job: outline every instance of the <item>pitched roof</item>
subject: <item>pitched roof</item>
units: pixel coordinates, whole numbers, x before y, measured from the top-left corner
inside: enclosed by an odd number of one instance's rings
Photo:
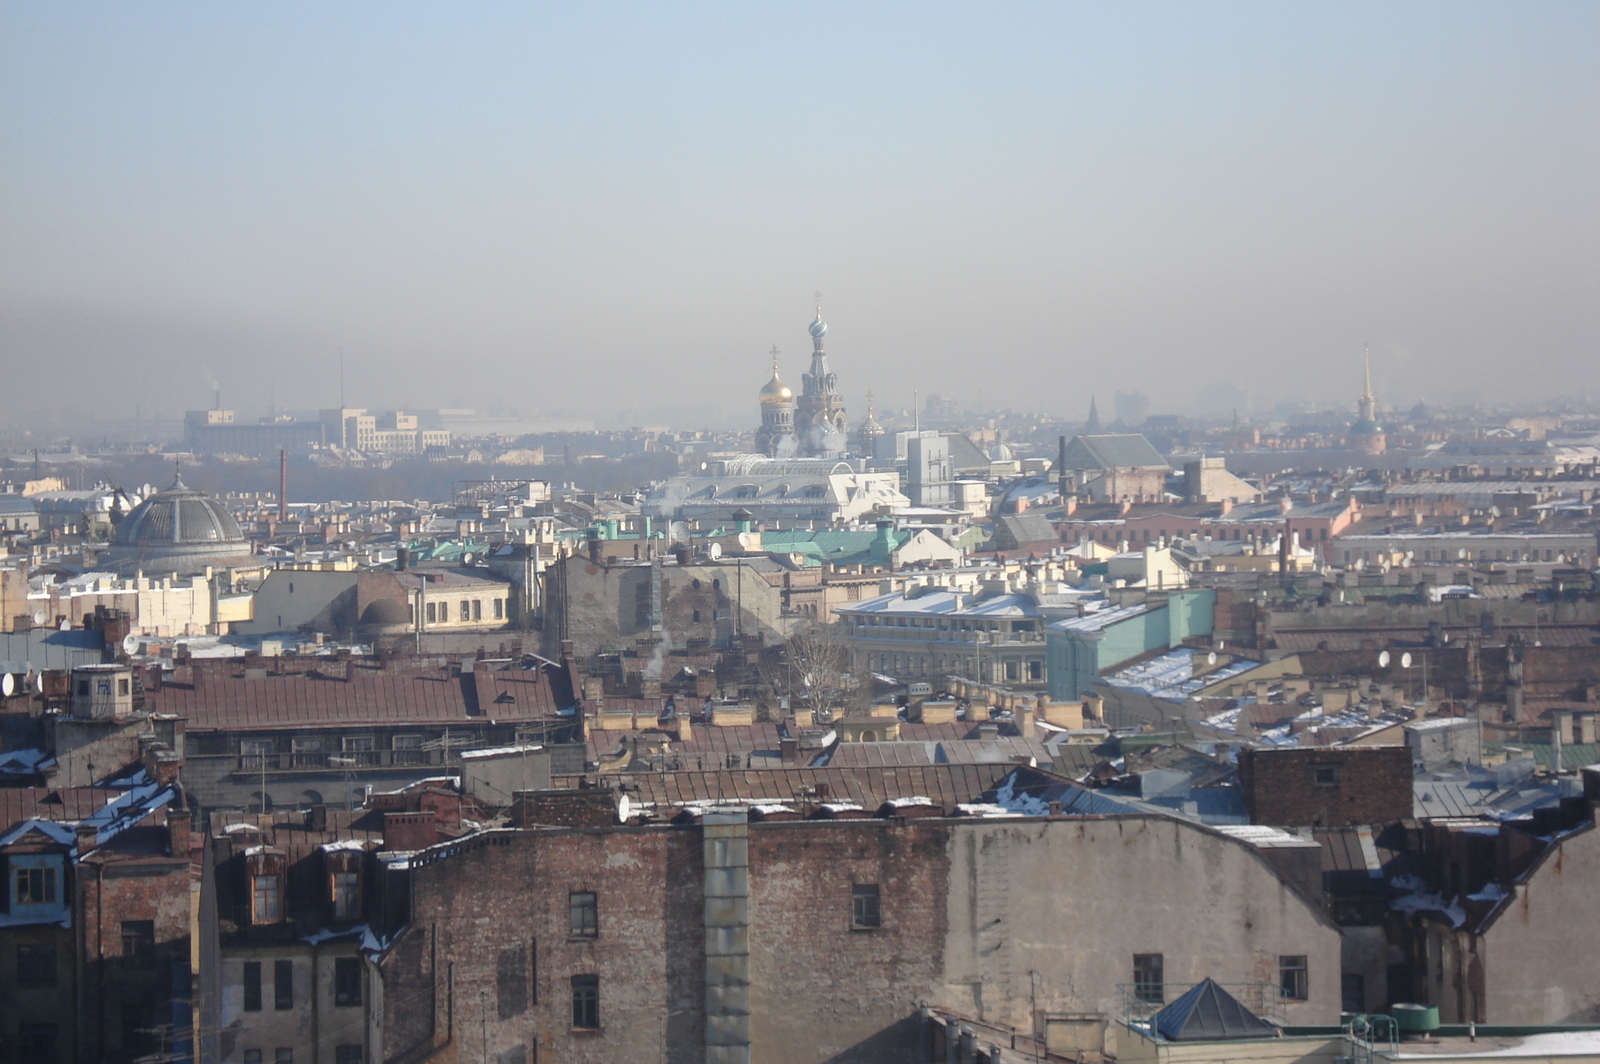
[[[199,682],[164,682],[159,689],[146,689],[147,705],[156,713],[172,713],[188,718],[188,731],[271,729],[289,727],[504,721],[522,721],[550,717],[573,701],[558,670],[546,665],[538,668],[472,669],[469,663],[455,676],[450,667],[383,667],[350,661],[349,680],[317,670],[287,675],[270,672],[263,678],[245,680],[242,661],[205,662]]]
[[[1171,468],[1142,434],[1108,434],[1104,435],[1081,435],[1074,438],[1067,446],[1063,468],[1071,470],[1105,470],[1117,468]]]
[[[1279,1032],[1276,1027],[1251,1013],[1220,985],[1208,977],[1152,1017],[1152,1026],[1161,1036],[1171,1041],[1210,1041],[1276,1037]]]

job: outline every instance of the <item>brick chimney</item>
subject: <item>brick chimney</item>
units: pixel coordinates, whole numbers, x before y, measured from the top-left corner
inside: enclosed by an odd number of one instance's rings
[[[94,824],[81,823],[75,826],[74,843],[74,851],[77,855],[81,856],[93,850],[97,846],[98,828]]]
[[[177,808],[169,804],[167,811],[166,822],[169,835],[169,852],[171,856],[187,859],[190,855],[192,814],[190,810]]]

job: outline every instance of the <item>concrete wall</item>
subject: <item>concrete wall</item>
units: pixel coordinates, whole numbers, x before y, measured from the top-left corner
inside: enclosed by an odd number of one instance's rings
[[[1600,830],[1590,827],[1565,837],[1517,890],[1481,940],[1485,1022],[1508,1024],[1600,1023],[1600,920],[1596,916],[1596,885],[1600,883]],[[1460,966],[1460,974],[1471,986],[1473,957]],[[1441,1019],[1447,1014],[1441,998]]]
[[[1061,700],[1077,700],[1090,691],[1102,672],[1154,650],[1172,647],[1192,636],[1211,634],[1217,594],[1213,589],[1192,589],[1172,592],[1164,604],[1089,634],[1046,628],[1050,697]]]
[[[1307,956],[1311,995],[1306,1003],[1287,1006],[1289,1023],[1333,1024],[1339,1017],[1340,931],[1279,877],[1250,846],[1207,829],[1169,818],[1125,818],[971,822],[953,830],[941,1005],[987,1020],[1031,1030],[1033,1008],[1052,1013],[1101,1013],[1110,1021],[1120,1018],[1123,998],[1117,984],[1132,983],[1134,953],[1162,953],[1169,1001],[1206,976],[1223,983],[1277,982],[1280,955]]]
[[[277,1048],[293,1049],[294,1060],[332,1064],[338,1045],[368,1045],[368,1022],[376,980],[363,959],[362,1003],[358,1006],[336,1004],[335,975],[338,958],[361,958],[356,938],[316,945],[301,943],[228,948],[223,954],[221,976],[221,1064],[241,1064],[246,1050],[260,1049],[264,1063],[273,1061]],[[275,1008],[275,961],[289,960],[293,967],[293,1007],[285,1011]],[[244,1011],[243,972],[246,961],[261,964],[261,1010]]]

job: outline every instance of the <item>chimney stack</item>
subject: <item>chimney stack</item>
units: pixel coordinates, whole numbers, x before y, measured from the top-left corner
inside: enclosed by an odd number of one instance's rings
[[[287,522],[287,468],[286,449],[280,449],[280,480],[278,500],[278,520],[280,525]]]
[[[174,857],[188,858],[190,854],[192,812],[187,809],[178,809],[168,805],[166,820],[169,837],[169,854]]]

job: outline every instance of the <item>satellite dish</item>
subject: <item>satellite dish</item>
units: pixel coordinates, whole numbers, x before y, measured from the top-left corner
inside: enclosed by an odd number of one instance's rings
[[[671,545],[689,545],[692,541],[692,534],[686,522],[680,521],[671,521],[668,530],[668,538]]]
[[[1402,654],[1400,662],[1402,668],[1409,669],[1412,665],[1413,660],[1410,653],[1407,652]]]
[[[1213,651],[1208,654],[1207,659],[1207,665],[1215,665],[1217,661],[1217,654]]]
[[[1387,668],[1390,663],[1390,655],[1388,651],[1382,651],[1378,658],[1378,664],[1380,668]]]
[[[131,632],[122,639],[121,645],[124,653],[130,655],[137,653],[139,648],[139,638]]]
[[[34,611],[33,618],[33,623],[36,625],[41,625],[45,624],[47,617],[46,612],[42,610]]]
[[[1216,645],[1218,650],[1225,649],[1225,641],[1222,640],[1218,640]]]
[[[720,544],[714,542],[710,544],[707,552],[710,558],[714,560],[720,558],[722,554],[722,549]]]
[[[632,814],[632,804],[628,795],[624,794],[619,797],[617,805],[617,815],[620,823],[627,823]]]
[[[461,565],[472,565],[472,553],[470,550],[461,556]]]
[[[9,673],[0,674],[0,696],[10,697],[15,693],[16,685],[14,675]]]
[[[42,673],[40,673],[35,676],[34,681],[36,692],[43,694],[44,687]]]
[[[71,626],[70,621],[63,617],[58,626],[58,630],[63,631],[71,631]]]

